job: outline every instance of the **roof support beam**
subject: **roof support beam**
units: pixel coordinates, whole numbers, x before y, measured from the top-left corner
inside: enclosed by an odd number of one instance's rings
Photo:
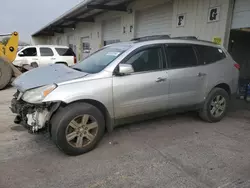
[[[52,24],[48,29],[47,31],[56,33],[60,33],[63,34],[64,33],[64,29],[56,26],[52,26]]]
[[[48,36],[54,36],[54,32],[48,31],[44,31],[40,33],[37,35]]]
[[[59,29],[54,29],[56,30],[52,30],[56,33],[58,33],[63,34],[64,32],[64,30],[63,29],[57,30]]]
[[[65,28],[75,28],[75,24],[72,24],[68,25],[59,25],[55,27],[62,29]]]
[[[96,5],[87,5],[87,8],[90,9],[98,9],[102,10],[117,11],[121,11],[125,12],[127,11],[127,7],[123,5],[114,5],[116,6],[106,5],[98,4]]]
[[[94,22],[94,19],[92,18],[68,18],[64,20],[69,21],[73,21],[77,23],[78,22]]]

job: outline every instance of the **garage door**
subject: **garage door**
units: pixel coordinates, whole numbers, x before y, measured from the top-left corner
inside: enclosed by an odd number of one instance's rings
[[[139,11],[136,12],[136,31],[135,33],[136,37],[140,37],[152,35],[171,34],[172,27],[173,5],[169,3],[167,4],[166,4],[150,8],[145,10]]]
[[[103,22],[103,37],[104,45],[107,45],[112,43],[119,42],[121,37],[121,18],[117,18],[113,19],[107,20]]]
[[[232,25],[232,29],[246,28],[250,27],[250,0],[236,0],[234,8],[233,19]]]

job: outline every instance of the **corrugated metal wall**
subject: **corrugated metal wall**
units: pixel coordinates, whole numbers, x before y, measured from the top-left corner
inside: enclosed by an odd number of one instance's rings
[[[81,23],[76,26],[76,30],[66,30],[64,34],[57,34],[49,40],[51,44],[56,44],[56,38],[60,35],[63,44],[67,44],[67,36],[73,34],[75,37],[75,43],[79,45],[80,37],[90,36],[91,52],[95,51],[101,47],[103,43],[103,21],[109,21],[117,17],[121,17],[120,32],[121,30],[120,39],[122,41],[128,41],[136,36],[136,28],[142,23],[138,23],[140,19],[140,13],[138,18],[137,15],[138,11],[152,10],[158,5],[169,4],[165,11],[169,13],[164,16],[167,17],[172,17],[172,28],[166,25],[163,19],[162,25],[166,28],[165,31],[167,33],[171,32],[171,36],[188,36],[186,35],[196,36],[202,39],[212,41],[213,37],[217,37],[222,39],[222,45],[224,40],[226,37],[228,28],[228,19],[230,3],[231,0],[175,0],[171,1],[167,0],[138,0],[130,4],[128,8],[132,8],[133,12],[131,13],[110,11],[96,17],[95,19],[95,23]],[[165,34],[162,30],[163,27],[157,32],[157,28],[159,24],[153,23],[149,23],[151,19],[148,19],[149,22],[144,22],[145,28],[138,32],[143,32],[144,29],[147,34]],[[208,15],[209,9],[214,7],[220,7],[220,11],[219,20],[215,22],[208,22]],[[177,15],[182,14],[186,15],[185,21],[185,25],[181,27],[177,27]],[[156,10],[148,13],[152,17],[156,16],[160,13]],[[152,24],[151,31],[147,31],[147,24]],[[171,28],[172,31],[168,30]]]
[[[235,3],[233,17],[232,25],[232,29],[234,29],[250,27],[250,0],[236,0]]]
[[[136,29],[135,33],[135,37],[139,37],[153,35],[158,35],[171,34],[172,28],[172,23],[173,7],[172,3],[166,3],[168,4],[158,5],[157,6],[144,10],[138,11],[135,13],[136,17],[135,22],[135,29]]]
[[[119,18],[115,18],[103,21],[102,25],[103,31],[102,29],[103,36],[103,40],[105,41],[112,40],[116,40],[121,38],[121,17],[117,17]]]
[[[174,9],[173,20],[177,19],[176,15],[184,13],[186,14],[186,22],[184,27],[176,28],[176,20],[173,24],[173,31],[174,29],[173,35],[179,36],[188,35],[194,35],[201,39],[211,41],[214,37],[218,37],[222,39],[222,43],[223,45],[223,40],[225,36],[227,21],[229,6],[229,0],[187,0],[189,1],[183,0],[175,0]],[[220,7],[219,21],[213,22],[208,22],[209,9],[214,7]]]

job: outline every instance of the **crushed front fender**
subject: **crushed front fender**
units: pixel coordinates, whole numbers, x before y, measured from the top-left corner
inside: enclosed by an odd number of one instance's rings
[[[20,99],[18,100],[16,97],[12,99],[10,108],[13,113],[17,114],[16,118],[15,118],[14,122],[22,125],[33,133],[36,133],[44,130],[48,130],[49,123],[52,116],[59,107],[61,102],[52,102],[48,103],[34,104],[28,103]]]

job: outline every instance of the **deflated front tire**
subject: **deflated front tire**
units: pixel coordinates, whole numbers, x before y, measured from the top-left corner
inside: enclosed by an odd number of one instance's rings
[[[103,115],[100,110],[91,104],[79,102],[80,103],[74,103],[67,106],[63,108],[62,107],[56,112],[51,121],[51,132],[52,138],[56,145],[60,149],[65,153],[69,155],[80,155],[87,152],[93,150],[102,138],[104,134],[105,128],[105,120]]]

